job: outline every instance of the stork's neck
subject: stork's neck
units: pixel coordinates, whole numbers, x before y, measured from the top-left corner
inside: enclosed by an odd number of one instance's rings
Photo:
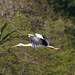
[[[55,47],[51,46],[46,46],[49,47],[53,49]]]
[[[31,43],[27,44],[22,44],[21,42],[21,46],[31,46],[32,48],[32,44]]]

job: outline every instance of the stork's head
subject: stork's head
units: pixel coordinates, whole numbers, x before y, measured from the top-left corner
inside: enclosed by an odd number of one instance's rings
[[[35,35],[29,34],[28,33],[28,37],[34,36]]]
[[[16,45],[11,47],[11,48],[18,47],[22,46],[24,44],[20,43]]]

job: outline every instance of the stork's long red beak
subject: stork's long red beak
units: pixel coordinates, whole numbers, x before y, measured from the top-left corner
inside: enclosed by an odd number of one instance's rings
[[[16,45],[14,46],[13,46],[10,48],[18,47],[20,46]]]
[[[63,50],[60,48],[53,48],[56,50]]]

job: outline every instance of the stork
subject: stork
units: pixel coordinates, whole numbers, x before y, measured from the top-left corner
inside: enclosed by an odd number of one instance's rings
[[[57,50],[62,50],[59,48],[55,48],[54,46],[50,46],[50,39],[47,37],[37,33],[34,34],[36,35],[28,34],[28,36],[30,39],[31,43],[27,44],[20,43],[16,45],[11,47],[12,48],[17,47],[24,46],[37,47],[47,47]]]

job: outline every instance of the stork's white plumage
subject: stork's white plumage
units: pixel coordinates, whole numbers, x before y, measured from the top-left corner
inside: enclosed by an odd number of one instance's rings
[[[42,39],[43,39],[43,36],[41,34],[35,33],[36,36]]]
[[[52,46],[50,46],[50,39],[49,38],[37,33],[35,35],[37,36],[31,35],[33,34],[28,34],[28,36],[30,39],[31,43],[27,44],[24,44],[20,43],[17,45],[11,47],[11,48],[15,47],[24,46],[37,47],[49,47],[56,50],[62,50],[60,48],[56,48]],[[41,40],[42,43],[40,43]]]
[[[29,34],[28,33],[28,37],[34,36],[35,35]]]

